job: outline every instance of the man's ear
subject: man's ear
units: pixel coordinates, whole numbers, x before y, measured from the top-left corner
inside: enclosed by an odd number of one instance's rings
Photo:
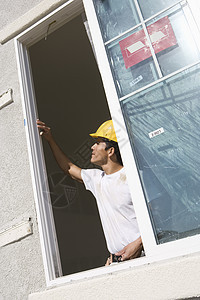
[[[111,157],[115,154],[115,150],[114,147],[110,147],[108,150],[108,154],[110,158]]]

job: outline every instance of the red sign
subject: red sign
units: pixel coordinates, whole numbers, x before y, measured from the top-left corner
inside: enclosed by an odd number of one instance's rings
[[[151,53],[149,45],[147,39],[145,35],[144,30],[141,30],[120,41],[119,43],[124,60],[126,69],[127,69],[136,64],[150,57],[151,57]],[[167,16],[163,18],[152,24],[147,27],[148,33],[150,37],[152,45],[154,49],[155,53],[157,53],[177,44],[176,38],[169,20]]]

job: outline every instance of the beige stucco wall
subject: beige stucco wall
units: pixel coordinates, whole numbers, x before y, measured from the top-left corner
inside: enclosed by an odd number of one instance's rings
[[[7,2],[3,1],[0,4],[0,18],[2,14],[2,20],[0,22],[0,43],[5,43],[23,31],[54,10],[67,1],[65,0],[42,0],[44,1],[36,0],[26,1],[22,0],[18,0],[17,3],[15,1],[15,6],[11,5],[13,7],[7,6]]]
[[[4,28],[9,24],[17,19],[27,12],[36,5],[42,1],[40,0],[31,0],[25,1],[27,0],[22,1],[20,0],[15,0],[14,4],[12,0],[6,0],[0,2],[0,30]]]
[[[200,293],[199,277],[200,271],[200,254],[193,255],[145,265],[132,268],[128,270],[110,274],[97,278],[85,280],[78,282],[71,283],[40,293],[30,295],[28,300],[55,300],[59,299],[66,300],[92,300],[96,299],[103,300],[153,300],[186,299],[192,297],[198,297]]]
[[[31,218],[33,225],[33,235],[19,241],[0,248],[0,298],[8,300],[11,299],[24,299],[32,291],[38,290],[45,285],[44,276],[38,232],[30,171],[22,110],[20,91],[18,77],[15,53],[14,44],[12,40],[3,46],[0,46],[0,68],[1,72],[0,81],[0,95],[7,91],[8,87],[13,89],[13,102],[0,110],[0,151],[1,155],[0,164],[0,201],[1,205],[0,216],[0,232]],[[40,275],[40,280],[37,279]]]
[[[34,200],[26,140],[23,117],[19,82],[16,59],[15,49],[13,39],[0,46],[0,96],[10,88],[13,90],[13,102],[0,110],[0,202],[1,206],[0,213],[0,232],[5,230],[31,218],[33,225],[33,234],[19,241],[4,246],[0,248],[0,299],[11,300],[15,299],[18,300],[27,299],[29,293],[44,289],[45,285],[44,270],[41,253],[36,216]],[[5,26],[22,15],[40,1],[26,1],[15,1],[14,6],[12,1],[0,1],[0,28],[4,28],[6,33]]]

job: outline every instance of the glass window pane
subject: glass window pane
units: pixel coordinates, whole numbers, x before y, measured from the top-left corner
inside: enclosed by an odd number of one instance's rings
[[[200,58],[200,54],[196,44],[193,38],[192,30],[191,29],[186,18],[185,12],[182,6],[178,5],[164,14],[154,19],[147,23],[147,29],[151,39],[154,50],[157,56],[158,61],[162,71],[163,75],[169,74],[181,68],[198,61]],[[186,12],[190,15],[189,11]]]
[[[118,0],[93,0],[95,7],[97,16],[102,33],[102,34],[104,41],[107,41],[129,29],[139,23],[139,19],[135,8],[134,1],[130,0],[116,1]]]
[[[200,157],[199,153],[200,143],[200,103],[199,99],[200,83],[200,64],[198,66],[191,68],[128,99],[123,101],[122,108],[130,139],[137,163],[140,176],[153,226],[158,243],[162,243],[200,233]]]
[[[172,5],[177,3],[179,1],[177,0],[138,0],[140,6],[144,19],[146,19],[152,16],[162,10],[166,8],[171,6]]]
[[[145,36],[144,31],[141,26],[130,33],[126,35],[106,46],[108,56],[116,87],[119,97],[124,96],[158,79],[157,71],[156,71],[149,46]]]

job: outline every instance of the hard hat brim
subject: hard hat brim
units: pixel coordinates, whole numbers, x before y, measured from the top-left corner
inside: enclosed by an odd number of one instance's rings
[[[102,138],[112,141],[117,142],[117,139],[115,138],[110,139],[103,137],[105,136],[98,135],[95,133],[90,133],[92,134],[88,134],[93,138],[100,138],[98,137]]]

